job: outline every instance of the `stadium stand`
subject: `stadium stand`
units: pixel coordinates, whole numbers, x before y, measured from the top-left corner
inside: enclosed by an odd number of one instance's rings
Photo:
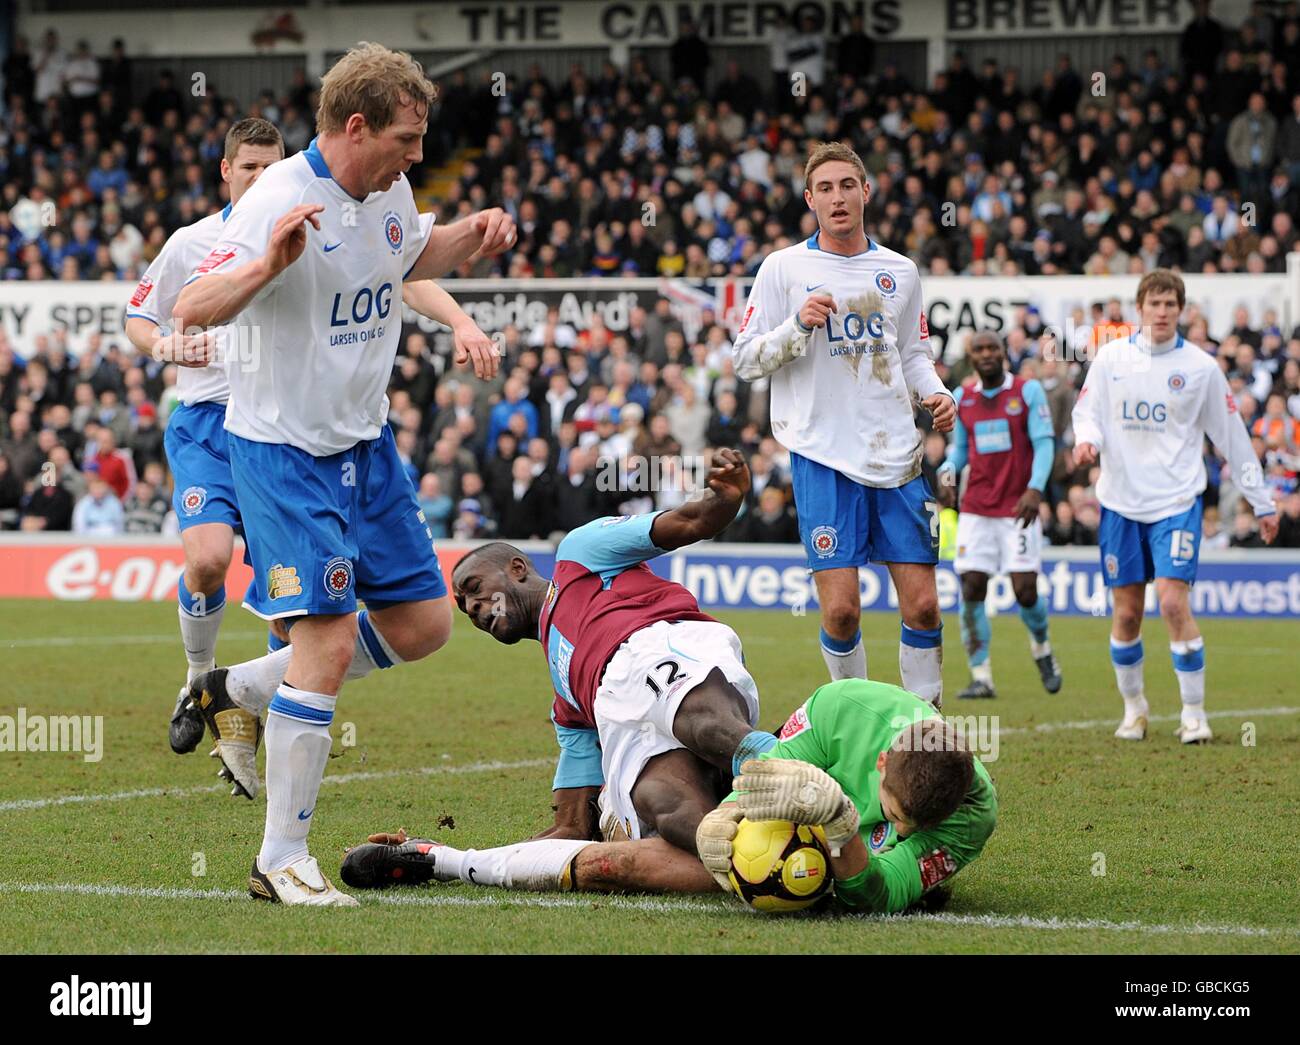
[[[458,70],[443,78],[427,141],[423,199],[445,222],[488,205],[508,207],[521,229],[516,250],[463,268],[458,277],[752,276],[768,252],[809,236],[815,225],[802,200],[802,163],[811,141],[842,138],[860,151],[872,181],[868,231],[933,275],[1139,274],[1161,265],[1198,273],[1280,273],[1300,241],[1300,25],[1293,3],[1283,19],[1261,14],[1232,29],[1199,15],[1181,35],[1176,62],[1130,41],[1108,63],[1106,92],[1097,96],[1066,54],[1031,85],[994,58],[971,64],[959,53],[925,85],[912,83],[858,30],[832,44],[807,26],[792,27],[771,57],[776,78],[756,78],[736,59],[712,62],[709,43],[688,30],[660,63],[638,56],[549,80],[537,65],[495,93],[490,75]],[[554,315],[536,330],[505,329],[506,364],[496,381],[481,383],[414,327],[406,330],[390,389],[392,425],[436,537],[545,537],[606,513],[672,505],[690,491],[709,447],[743,447],[755,474],[753,501],[724,537],[745,542],[796,540],[787,455],[767,431],[766,386],[735,379],[727,330],[710,316],[693,342],[667,304],[634,312],[627,332],[572,328]],[[260,115],[279,125],[292,153],[313,137],[314,90],[303,68],[292,71],[286,88],[237,99],[212,84],[201,98],[178,90],[175,72],[158,68],[147,87],[121,39],[96,57],[91,44],[50,35],[31,44],[19,37],[4,60],[0,158],[0,269],[5,280],[136,280],[172,231],[225,205],[218,169],[225,129],[243,115]],[[175,400],[173,368],[134,354],[126,339],[93,334],[81,345],[56,328],[14,345],[0,329],[0,529],[162,533],[174,528],[161,434]],[[1217,343],[1193,308],[1185,331],[1218,357],[1282,510],[1281,546],[1300,547],[1300,332],[1245,314]],[[1052,544],[1095,544],[1098,513],[1093,474],[1069,467],[1069,414],[1084,367],[1058,352],[1035,309],[1021,309],[1006,334],[1012,367],[1046,385],[1060,448],[1043,516]],[[1222,465],[1207,447],[1206,546],[1255,546],[1259,540]],[[1115,301],[1074,316],[1074,345],[1098,344],[1124,321]],[[794,60],[819,71],[805,97],[786,91],[779,72]],[[649,492],[635,461],[666,469]],[[940,371],[953,388],[969,374],[958,361]],[[943,455],[939,437],[926,440],[928,469]]]

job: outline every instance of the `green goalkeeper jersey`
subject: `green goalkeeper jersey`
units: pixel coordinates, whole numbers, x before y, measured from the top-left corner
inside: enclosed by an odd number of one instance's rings
[[[897,686],[851,678],[820,687],[785,723],[776,746],[759,757],[800,760],[819,767],[839,783],[861,815],[860,834],[870,856],[862,887],[852,890],[868,909],[879,912],[902,912],[925,893],[976,858],[996,825],[997,800],[993,783],[978,757],[974,759],[974,782],[959,810],[936,827],[900,838],[891,822],[884,818],[879,801],[880,775],[875,762],[904,728],[926,717],[943,717],[933,706]]]

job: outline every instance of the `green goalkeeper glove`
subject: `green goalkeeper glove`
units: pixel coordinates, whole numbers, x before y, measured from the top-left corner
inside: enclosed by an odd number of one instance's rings
[[[737,805],[748,820],[787,820],[802,824],[823,827],[833,857],[858,833],[860,822],[858,811],[837,782],[821,769],[802,761],[781,759],[748,760],[741,767],[742,775],[733,781],[733,787],[738,793]]]
[[[733,892],[729,876],[732,867],[733,841],[737,833],[739,822],[745,818],[737,803],[725,802],[704,816],[699,825],[696,838],[698,854],[702,862],[725,892]]]

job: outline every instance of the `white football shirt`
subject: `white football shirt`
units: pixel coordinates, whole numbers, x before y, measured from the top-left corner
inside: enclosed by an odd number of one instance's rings
[[[175,231],[139,281],[129,301],[126,312],[127,318],[145,318],[166,332],[171,334],[174,305],[189,276],[210,252],[218,240],[232,208],[228,203],[223,210]],[[217,359],[205,367],[177,367],[176,387],[179,401],[187,405],[203,402],[226,403],[229,397],[229,386],[225,371],[225,327],[215,330]]]
[[[1188,511],[1207,484],[1202,442],[1207,435],[1231,466],[1234,484],[1259,516],[1275,511],[1268,489],[1225,376],[1213,356],[1180,336],[1154,347],[1141,334],[1104,343],[1092,363],[1073,410],[1074,443],[1094,443],[1101,453],[1097,495],[1103,506],[1137,522],[1152,522]]]
[[[750,381],[771,373],[771,425],[774,436],[785,447],[865,485],[886,488],[901,486],[921,474],[922,440],[914,421],[914,401],[939,393],[950,394],[937,375],[930,350],[918,269],[910,259],[870,240],[866,251],[849,257],[822,251],[817,233],[807,241],[773,252],[762,262],[749,297],[740,332],[732,348],[737,375]],[[837,307],[826,326],[809,333],[798,326],[798,309],[814,293],[830,293]]]
[[[319,232],[308,224],[305,252],[265,287],[231,324],[232,345],[227,371],[231,388],[226,430],[249,440],[292,445],[316,456],[332,455],[379,436],[388,414],[387,389],[400,339],[403,279],[420,255],[433,223],[433,215],[419,215],[409,183],[404,175],[390,189],[355,200],[333,178],[314,140],[307,150],[270,166],[235,206],[218,242],[189,279],[232,270],[265,254],[274,224],[297,204],[324,204]]]

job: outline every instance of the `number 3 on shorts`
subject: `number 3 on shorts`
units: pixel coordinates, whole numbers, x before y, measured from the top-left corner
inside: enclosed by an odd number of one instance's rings
[[[1188,561],[1192,559],[1195,549],[1195,540],[1194,535],[1191,531],[1181,530],[1174,530],[1171,534],[1170,558],[1175,561]]]

